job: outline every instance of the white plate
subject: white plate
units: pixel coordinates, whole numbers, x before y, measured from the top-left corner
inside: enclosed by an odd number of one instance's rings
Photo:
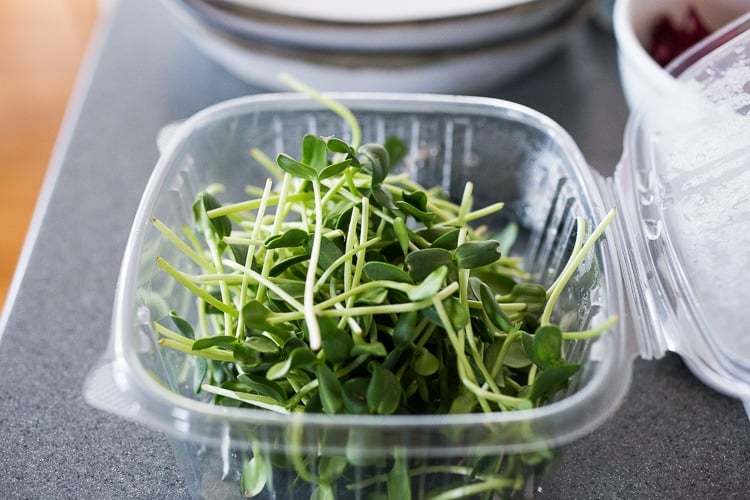
[[[588,18],[588,8],[585,2],[577,11],[550,29],[518,41],[466,51],[423,54],[400,54],[368,55],[345,53],[327,54],[278,48],[265,44],[248,42],[208,28],[178,8],[172,10],[182,29],[202,51],[238,77],[258,87],[269,90],[289,90],[278,78],[279,74],[285,72],[322,91],[386,91],[452,93],[473,93],[499,86],[517,78],[564,46],[564,37],[571,29]]]
[[[549,0],[460,0],[456,1],[436,0],[380,0],[376,1],[348,0],[220,0],[224,3],[251,9],[300,18],[350,23],[366,23],[407,22],[456,17],[477,14],[533,2],[543,2]]]
[[[370,22],[363,24],[337,23],[291,17],[238,8],[227,8],[224,3],[211,0],[170,0],[175,8],[180,8],[201,22],[219,30],[244,38],[295,48],[373,52],[405,52],[465,49],[531,35],[554,24],[569,15],[581,4],[589,0],[551,0],[527,2],[483,13],[455,18],[441,18],[418,22],[380,23]]]

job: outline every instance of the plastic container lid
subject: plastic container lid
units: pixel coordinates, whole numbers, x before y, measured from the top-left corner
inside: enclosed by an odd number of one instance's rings
[[[750,18],[750,13],[714,35],[676,63],[680,90],[643,105],[630,119],[626,132],[623,158],[615,173],[614,186],[617,204],[623,208],[619,238],[630,290],[631,308],[641,355],[646,359],[663,355],[668,350],[680,354],[694,373],[709,385],[724,393],[750,401],[750,335],[744,327],[743,314],[750,301],[750,215],[750,58]]]

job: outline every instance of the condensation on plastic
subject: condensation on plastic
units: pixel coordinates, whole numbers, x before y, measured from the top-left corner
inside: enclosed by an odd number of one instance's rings
[[[630,294],[644,356],[660,356],[667,350],[679,353],[697,376],[718,391],[750,401],[750,337],[743,325],[743,314],[750,300],[750,224],[750,85],[750,20],[749,13],[720,31],[675,63],[674,71],[682,85],[635,111],[626,130],[624,157],[615,174],[615,185],[624,214],[621,242],[634,249],[625,256]]]

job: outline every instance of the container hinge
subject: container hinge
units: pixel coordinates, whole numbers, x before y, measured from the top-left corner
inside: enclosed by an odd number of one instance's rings
[[[658,299],[660,295],[656,274],[649,270],[649,264],[639,261],[636,256],[650,256],[640,229],[639,221],[634,219],[632,212],[626,209],[626,200],[633,199],[623,193],[623,189],[628,189],[632,186],[623,186],[623,179],[616,179],[618,170],[613,177],[596,176],[604,202],[618,208],[617,217],[610,229],[615,239],[616,255],[619,263],[626,299],[621,317],[627,337],[627,347],[629,352],[644,359],[662,358],[669,349],[669,344],[662,325],[666,312]]]

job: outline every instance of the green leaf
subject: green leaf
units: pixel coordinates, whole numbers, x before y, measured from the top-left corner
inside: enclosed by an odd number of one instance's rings
[[[330,137],[326,139],[326,143],[328,150],[334,153],[341,153],[350,155],[354,156],[354,151],[351,147],[347,142],[335,137]]]
[[[405,157],[407,152],[407,148],[404,142],[400,138],[393,136],[388,136],[384,142],[384,146],[388,152],[391,165],[396,165]]]
[[[368,407],[372,413],[381,414],[393,414],[398,408],[402,397],[403,391],[398,378],[390,371],[378,364],[374,362],[373,367],[372,377],[369,382],[366,397]]]
[[[432,244],[438,239],[443,236],[457,229],[453,226],[448,226],[436,225],[433,226],[422,228],[416,231],[417,235]]]
[[[283,282],[278,285],[284,292],[290,296],[298,299],[302,299],[304,295],[305,285],[304,281],[295,281],[292,280]],[[285,299],[276,294],[273,290],[268,290],[268,297],[273,300],[285,302]]]
[[[351,164],[351,159],[346,159],[344,161],[329,165],[321,169],[318,174],[318,179],[322,180],[339,175],[348,168]]]
[[[208,360],[202,357],[194,357],[195,365],[193,371],[193,389],[196,394],[200,393],[202,384],[208,372]]]
[[[321,325],[322,349],[325,354],[325,360],[335,365],[343,362],[349,359],[350,354],[354,345],[354,342],[349,334],[341,330],[337,329],[335,323],[330,327],[325,327],[321,320]]]
[[[169,315],[171,319],[175,326],[182,335],[191,340],[195,338],[194,331],[190,323],[184,319],[177,315],[176,311],[170,311]]]
[[[388,263],[376,261],[369,261],[363,267],[363,271],[370,280],[377,281],[383,280],[407,283],[413,283],[411,275],[402,269],[394,265]]]
[[[243,320],[244,320],[246,326],[262,330],[266,327],[266,319],[273,313],[268,309],[266,308],[264,304],[257,300],[250,300],[242,309]]]
[[[476,336],[484,343],[490,343],[494,341],[494,333],[491,329],[488,322],[483,315],[480,317],[471,314],[470,319],[472,330]]]
[[[428,199],[427,195],[424,191],[418,190],[417,191],[409,192],[402,191],[402,197],[403,201],[411,205],[417,209],[421,211],[427,211],[427,203]]]
[[[361,377],[350,379],[343,383],[343,397],[344,405],[348,413],[353,414],[364,414],[368,413],[366,395],[369,382],[369,379]]]
[[[293,256],[279,261],[274,264],[269,273],[270,277],[274,277],[278,276],[288,269],[296,264],[306,261],[310,259],[309,253],[305,253],[307,254],[302,254]]]
[[[397,450],[394,454],[394,461],[391,469],[387,476],[387,496],[391,499],[412,499],[411,482],[409,472],[409,463],[405,453],[401,450]]]
[[[435,239],[432,243],[431,248],[442,248],[448,250],[455,250],[457,246],[458,242],[458,238],[460,233],[460,229],[453,229],[446,232],[440,236]]]
[[[388,353],[388,352],[384,345],[380,342],[372,342],[370,343],[355,344],[351,351],[351,356],[358,356],[362,354],[367,354],[378,357],[385,357]]]
[[[350,427],[346,437],[346,445],[345,456],[350,464],[357,467],[373,466],[377,466],[381,467],[385,466],[385,457],[373,454],[370,450],[383,444],[376,433],[366,432],[362,432],[358,427]]]
[[[410,252],[406,257],[406,264],[411,275],[415,282],[420,282],[435,270],[442,266],[447,266],[451,267],[453,264],[453,260],[451,252],[447,250],[438,248],[428,248]]]
[[[454,329],[457,330],[464,328],[470,319],[468,311],[456,297],[449,297],[443,300],[443,305]],[[422,310],[422,312],[427,319],[438,326],[445,328],[437,312],[433,306]]]
[[[384,288],[374,288],[376,289],[371,289],[357,295],[355,301],[356,304],[365,305],[377,305],[385,303],[388,296],[388,289]]]
[[[334,242],[324,236],[321,240],[320,255],[318,265],[318,269],[325,270],[332,266],[337,259],[344,255],[341,250]],[[306,243],[305,248],[308,254],[311,254],[312,241],[312,237]]]
[[[397,208],[393,201],[392,194],[385,188],[379,184],[372,187],[371,193],[371,197],[374,201],[376,205],[389,210],[396,210]]]
[[[418,312],[416,311],[409,311],[400,315],[393,329],[393,339],[396,346],[402,346],[409,345],[416,337],[419,332],[416,331],[416,327]]]
[[[448,269],[446,266],[442,266],[432,271],[418,286],[416,286],[407,292],[408,298],[414,302],[428,299],[434,296],[443,288]]]
[[[262,335],[254,335],[247,338],[240,344],[262,354],[275,354],[280,352],[280,347],[272,340]]]
[[[331,414],[337,414],[343,407],[343,389],[341,383],[328,366],[322,363],[317,366],[317,375],[319,383],[319,393],[324,412]]]
[[[508,255],[512,248],[518,238],[519,232],[519,224],[512,222],[505,226],[505,228],[495,235],[494,239],[498,241],[500,246],[500,250],[503,255]]]
[[[327,146],[324,140],[318,136],[313,134],[307,134],[303,137],[302,144],[302,152],[301,163],[313,168],[317,172],[321,171],[328,163],[328,151]]]
[[[248,245],[230,244],[229,247],[230,251],[231,251],[235,261],[239,263],[244,263],[247,261]]]
[[[580,369],[580,365],[576,364],[561,364],[563,365],[554,366],[547,369],[538,374],[531,389],[528,399],[532,401],[542,400],[566,387],[571,377]]]
[[[518,369],[526,368],[532,364],[532,361],[524,349],[521,342],[516,341],[509,345],[502,364],[511,368]]]
[[[267,318],[274,313],[265,307],[267,306],[256,300],[251,300],[243,307],[242,312],[243,319],[246,327],[253,328],[257,330],[273,333],[286,337],[288,333],[287,329],[277,325],[268,324]]]
[[[346,457],[338,455],[325,455],[320,457],[318,467],[318,474],[325,482],[329,483],[339,479],[348,465]]]
[[[497,261],[501,256],[499,250],[499,243],[494,240],[487,240],[483,241],[476,241],[466,242],[458,246],[454,253],[458,267],[465,269],[472,269],[485,266]]]
[[[253,368],[262,364],[263,360],[262,354],[245,343],[238,343],[234,345],[232,350],[234,359],[246,368]]]
[[[435,374],[440,369],[440,362],[438,358],[434,356],[431,352],[423,347],[419,347],[414,350],[411,363],[411,367],[417,375],[428,376]]]
[[[364,172],[371,174],[373,187],[381,184],[390,171],[390,162],[389,153],[383,145],[373,143],[369,143],[359,147],[357,154],[357,158]]]
[[[276,380],[284,377],[290,370],[311,365],[317,363],[317,358],[315,353],[307,347],[297,347],[291,351],[286,359],[271,366],[266,373],[266,377],[270,380]]]
[[[532,352],[530,357],[539,367],[546,370],[551,367],[562,363],[562,334],[560,328],[554,325],[546,325],[538,328],[533,336]]]
[[[436,218],[436,214],[433,212],[420,210],[420,209],[414,206],[409,203],[402,200],[395,201],[396,207],[400,209],[409,215],[411,215],[416,220],[427,225],[432,224]]]
[[[515,302],[527,304],[527,312],[531,314],[538,314],[543,312],[547,300],[546,295],[546,290],[542,285],[535,283],[516,283],[510,294],[503,297],[503,302]]]
[[[395,234],[398,241],[403,254],[406,255],[409,249],[409,237],[408,230],[404,221],[402,217],[395,217],[392,226]]]
[[[223,238],[230,235],[232,230],[231,220],[226,216],[221,216],[208,219],[207,212],[222,207],[221,203],[213,196],[206,192],[200,194],[196,203],[193,207],[196,218],[200,227],[200,222],[205,215],[210,227],[219,239]]]
[[[264,245],[265,249],[273,249],[295,247],[303,246],[307,241],[309,236],[307,232],[298,228],[292,228],[281,234],[271,236],[265,240]]]
[[[496,300],[494,294],[488,285],[478,280],[471,282],[478,287],[483,309],[492,324],[504,332],[510,332],[513,326],[512,322],[502,309]]]
[[[270,466],[266,460],[261,455],[255,455],[243,465],[241,480],[241,484],[245,498],[251,498],[261,493],[265,487],[270,475]]]
[[[311,181],[317,178],[317,174],[316,170],[309,166],[299,162],[290,156],[284,153],[282,153],[277,156],[276,162],[281,169],[296,177],[306,180]]]
[[[457,396],[451,403],[448,413],[455,414],[472,413],[476,407],[478,403],[476,395],[474,393],[467,391]]]
[[[310,496],[310,500],[335,500],[335,495],[331,484],[323,483],[322,482],[315,485],[311,495]]]
[[[213,347],[231,347],[237,342],[237,338],[233,336],[215,335],[217,336],[206,337],[198,339],[193,342],[192,350],[197,351]]]
[[[241,374],[237,377],[238,381],[259,394],[271,397],[277,400],[281,405],[287,401],[287,395],[281,385],[264,377],[245,373],[246,374]]]

